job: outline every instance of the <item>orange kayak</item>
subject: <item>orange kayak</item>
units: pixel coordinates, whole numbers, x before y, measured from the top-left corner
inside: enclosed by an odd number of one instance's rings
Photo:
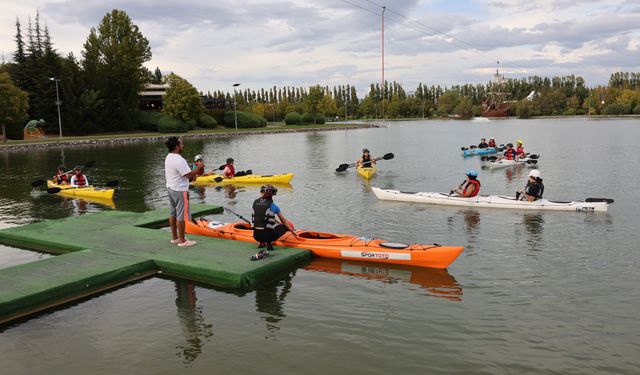
[[[297,237],[289,232],[283,236],[273,245],[306,249],[311,251],[315,256],[327,258],[356,260],[369,262],[406,265],[445,269],[460,255],[464,248],[460,246],[443,246],[435,244],[414,244],[410,245],[387,242],[383,240],[350,235],[297,230]],[[190,221],[186,221],[186,233],[255,243],[251,226],[243,222],[230,223],[210,222],[204,219],[196,219],[195,223]]]

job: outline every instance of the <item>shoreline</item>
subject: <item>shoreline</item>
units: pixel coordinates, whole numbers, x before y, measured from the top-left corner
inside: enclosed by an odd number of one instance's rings
[[[373,123],[361,123],[359,124],[344,124],[340,126],[328,126],[324,125],[315,127],[301,128],[262,128],[265,130],[242,130],[236,133],[234,130],[215,132],[189,133],[158,133],[159,135],[154,135],[128,136],[124,134],[120,136],[115,135],[111,138],[110,136],[97,136],[98,138],[77,139],[61,140],[63,141],[52,140],[13,144],[7,143],[0,143],[0,151],[20,151],[38,149],[50,149],[81,146],[95,146],[144,142],[155,142],[165,140],[171,136],[178,136],[184,139],[211,138],[220,138],[250,135],[294,133],[325,131],[352,130],[356,129],[377,128],[381,126]]]

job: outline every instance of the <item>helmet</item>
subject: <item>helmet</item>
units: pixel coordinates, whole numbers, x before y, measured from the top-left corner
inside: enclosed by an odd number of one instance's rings
[[[541,178],[541,174],[539,170],[538,169],[534,169],[529,172],[529,177],[540,178]]]
[[[260,192],[263,193],[267,193],[272,195],[276,195],[278,190],[276,187],[270,184],[266,184],[266,185],[261,186]]]
[[[491,140],[495,140],[495,138],[493,137],[488,138]]]
[[[523,144],[523,141],[519,139],[518,139],[516,143],[521,144]]]
[[[227,164],[234,162],[234,159],[232,158],[227,158],[226,161]]]
[[[468,169],[470,170],[467,170],[465,174],[468,176],[472,177],[476,177],[478,176],[478,172],[477,171],[473,169]]]
[[[364,153],[366,153],[371,152],[366,148],[364,148],[362,151]]]
[[[65,166],[63,165],[59,165],[57,168],[57,170],[66,170]]]
[[[204,157],[203,155],[199,154],[195,156],[194,161],[198,161],[203,159]]]
[[[513,147],[513,144],[512,143],[508,143],[507,146],[509,147]]]

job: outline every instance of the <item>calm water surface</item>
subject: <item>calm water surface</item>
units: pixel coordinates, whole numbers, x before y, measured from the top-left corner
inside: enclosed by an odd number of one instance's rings
[[[254,136],[186,142],[185,158],[204,153],[208,166],[218,166],[229,156],[236,158],[237,169],[251,168],[256,173],[296,172],[291,186],[281,187],[276,199],[296,227],[379,237],[398,242],[420,242],[465,245],[465,253],[446,271],[390,267],[317,259],[282,279],[250,291],[238,292],[208,288],[177,280],[153,278],[0,328],[0,356],[4,372],[14,374],[75,373],[108,374],[249,373],[500,374],[640,374],[640,326],[637,312],[640,308],[639,242],[640,204],[637,200],[640,128],[638,120],[561,120],[541,120],[396,122],[379,129]],[[0,227],[113,209],[98,203],[65,198],[30,189],[29,182],[51,174],[61,161],[70,166],[95,159],[97,165],[87,172],[93,182],[120,180],[115,209],[143,211],[166,206],[162,165],[166,151],[161,143],[55,150],[35,150],[0,154]],[[463,159],[458,148],[494,135],[499,143],[523,139],[527,150],[541,155],[539,166],[545,181],[545,197],[561,200],[607,197],[616,199],[608,214],[472,209],[377,201],[369,187],[375,186],[415,191],[446,191],[460,183],[467,168],[479,168],[483,194],[511,194],[524,185],[529,168],[483,171],[478,158]],[[247,216],[258,193],[258,186],[207,187],[192,190],[192,202],[225,205]],[[392,151],[396,158],[379,163],[379,173],[370,183],[360,179],[353,170],[338,176],[333,171],[339,164],[353,162],[365,146],[376,156]],[[49,257],[49,255],[0,246],[0,269]],[[226,214],[215,218],[230,221],[236,218]]]

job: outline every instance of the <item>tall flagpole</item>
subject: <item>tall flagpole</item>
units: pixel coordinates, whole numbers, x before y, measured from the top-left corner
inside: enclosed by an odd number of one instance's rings
[[[384,14],[387,6],[382,6],[382,18],[381,27],[382,31],[381,34],[381,48],[382,52],[381,61],[382,74],[381,89],[381,95],[382,96],[381,109],[382,121],[384,125],[384,109],[385,89],[384,66]]]

